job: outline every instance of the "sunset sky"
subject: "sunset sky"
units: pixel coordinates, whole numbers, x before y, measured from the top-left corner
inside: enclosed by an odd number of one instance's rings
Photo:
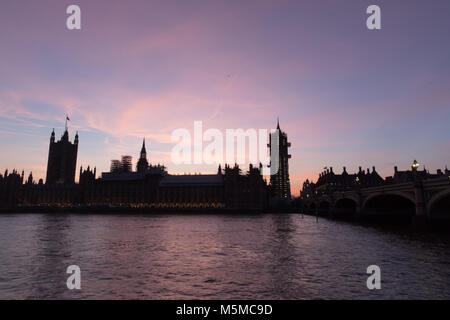
[[[307,178],[315,179],[324,166],[333,166],[336,173],[346,166],[348,171],[375,166],[382,176],[392,175],[394,165],[406,170],[415,158],[432,172],[450,163],[450,1],[380,1],[348,0],[344,1],[186,0],[180,1],[118,0],[56,0],[48,1],[2,0],[0,8],[0,169],[33,171],[34,179],[45,178],[50,134],[54,127],[58,138],[63,133],[65,114],[69,114],[71,140],[78,129],[80,140],[77,166],[96,166],[98,172],[109,171],[110,161],[126,153],[134,157],[134,164],[145,136],[150,163],[164,163],[170,172],[216,172],[216,166],[201,165],[177,166],[171,163],[170,153],[174,145],[170,135],[177,127],[192,130],[194,121],[201,120],[205,129],[268,129],[276,127],[277,115],[292,144],[290,166],[292,194],[298,195],[301,183]],[[69,32],[66,27],[66,7],[71,4],[80,5],[82,12],[82,30]],[[371,31],[366,28],[366,9],[371,3],[381,6],[382,29]]]

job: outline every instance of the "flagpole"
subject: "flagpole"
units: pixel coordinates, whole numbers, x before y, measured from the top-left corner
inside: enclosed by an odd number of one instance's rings
[[[66,114],[65,125],[65,130],[68,131],[68,121],[70,121],[70,119],[68,115],[69,114]]]

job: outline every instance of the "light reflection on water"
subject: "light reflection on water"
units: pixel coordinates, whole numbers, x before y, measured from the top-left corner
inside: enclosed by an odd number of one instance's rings
[[[448,235],[411,233],[407,231],[363,226],[321,219],[317,224],[314,217],[282,214],[277,215],[99,215],[3,214],[0,218],[0,298],[27,299],[83,298],[98,299],[331,299],[389,298],[450,299],[450,239]],[[380,265],[382,274],[382,290],[369,291],[366,286],[366,268],[373,264]],[[66,267],[73,264],[79,265],[82,273],[81,291],[71,291],[66,288]]]

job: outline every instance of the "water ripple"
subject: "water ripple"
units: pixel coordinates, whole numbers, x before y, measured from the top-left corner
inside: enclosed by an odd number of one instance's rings
[[[17,215],[0,215],[0,298],[9,299],[261,299],[377,299],[387,298],[408,299],[449,299],[450,265],[450,237],[437,234],[418,234],[403,230],[384,229],[331,221],[292,215],[229,216],[217,215],[53,215],[40,214]],[[382,290],[370,292],[366,286],[366,267],[372,264],[380,265],[382,272]],[[79,292],[66,289],[66,267],[73,264],[79,265],[82,271],[82,288]]]

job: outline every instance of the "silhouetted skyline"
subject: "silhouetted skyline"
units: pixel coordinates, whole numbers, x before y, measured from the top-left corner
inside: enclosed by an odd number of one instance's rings
[[[64,131],[64,115],[70,114],[69,133],[72,138],[78,129],[82,142],[78,151],[79,166],[96,166],[99,172],[108,171],[111,159],[127,153],[137,159],[136,148],[145,136],[150,162],[166,164],[170,172],[216,172],[216,165],[174,165],[170,163],[171,132],[180,127],[191,129],[194,120],[202,120],[207,128],[271,128],[277,115],[292,142],[290,167],[291,189],[295,196],[306,178],[316,180],[323,166],[346,167],[351,171],[376,165],[381,177],[392,175],[393,166],[406,169],[415,158],[431,171],[444,167],[450,157],[448,124],[450,120],[450,75],[448,34],[450,5],[448,1],[409,1],[406,10],[403,2],[377,1],[382,10],[383,29],[370,32],[365,26],[365,11],[370,1],[190,1],[185,3],[166,1],[76,1],[82,10],[83,29],[72,33],[65,28],[67,1],[29,1],[3,0],[0,15],[0,40],[2,44],[0,95],[0,149],[0,167],[33,173],[34,180],[45,179],[49,127],[59,134]]]

